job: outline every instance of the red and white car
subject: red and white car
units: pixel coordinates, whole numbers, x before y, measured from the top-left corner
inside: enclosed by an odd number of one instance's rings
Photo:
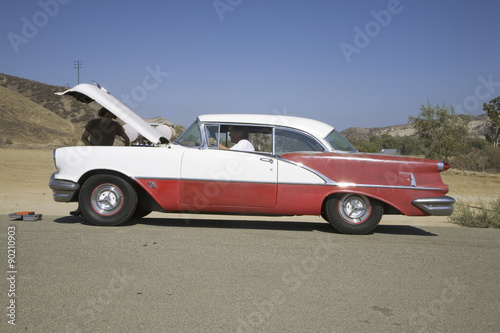
[[[49,185],[54,194],[54,200],[60,202],[78,202],[84,218],[95,225],[118,225],[132,218],[142,217],[153,211],[207,213],[275,215],[320,215],[341,233],[366,234],[376,227],[384,214],[401,214],[410,216],[451,215],[455,199],[444,195],[448,192],[448,186],[442,182],[440,173],[450,167],[448,163],[427,159],[360,153],[330,125],[311,119],[277,115],[221,114],[199,116],[178,140],[170,142],[137,115],[98,85],[81,84],[60,94],[73,96],[83,102],[95,101],[108,109],[148,140],[150,144],[138,146],[81,146],[60,148],[53,151],[57,170],[51,177]],[[220,149],[218,145],[232,146],[228,135],[230,126],[244,126],[249,134],[248,139],[256,149],[252,152]]]

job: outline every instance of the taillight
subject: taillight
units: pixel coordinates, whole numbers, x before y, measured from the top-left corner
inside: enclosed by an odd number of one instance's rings
[[[449,163],[445,162],[439,162],[438,165],[438,170],[442,171],[447,170],[452,166]]]

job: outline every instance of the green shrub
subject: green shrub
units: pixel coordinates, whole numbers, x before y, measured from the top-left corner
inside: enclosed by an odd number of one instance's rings
[[[448,218],[450,222],[467,227],[478,228],[500,228],[500,197],[498,199],[487,204],[481,201],[472,206],[469,202],[456,202],[454,213]]]
[[[380,135],[372,135],[367,139],[361,139],[350,136],[346,136],[349,142],[360,152],[373,153],[379,153],[383,149],[396,149],[400,151],[401,155],[425,155],[427,150],[423,143],[416,137],[404,136],[406,137],[396,137],[386,134]]]

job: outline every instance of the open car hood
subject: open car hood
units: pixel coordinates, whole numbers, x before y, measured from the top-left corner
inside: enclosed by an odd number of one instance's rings
[[[164,137],[152,127],[143,119],[114,97],[98,84],[93,85],[83,83],[85,84],[80,84],[67,91],[56,93],[58,95],[69,95],[84,103],[88,103],[95,101],[108,110],[134,129],[140,134],[152,143],[168,143],[168,139]]]

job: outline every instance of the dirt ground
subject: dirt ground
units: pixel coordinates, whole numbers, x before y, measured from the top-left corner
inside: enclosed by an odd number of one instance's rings
[[[52,153],[52,149],[0,149],[0,214],[7,214],[19,211],[29,210],[48,215],[67,216],[71,210],[76,209],[77,203],[55,203],[52,197],[52,192],[48,186],[50,176],[55,170]],[[466,172],[450,169],[442,174],[444,182],[450,186],[449,195],[460,200],[468,200],[475,204],[478,200],[489,201],[499,197],[500,175],[494,175]],[[418,217],[384,216],[382,224],[422,224],[426,225],[433,224],[446,224],[451,226],[446,217]],[[311,219],[311,217],[298,217],[292,219]]]

